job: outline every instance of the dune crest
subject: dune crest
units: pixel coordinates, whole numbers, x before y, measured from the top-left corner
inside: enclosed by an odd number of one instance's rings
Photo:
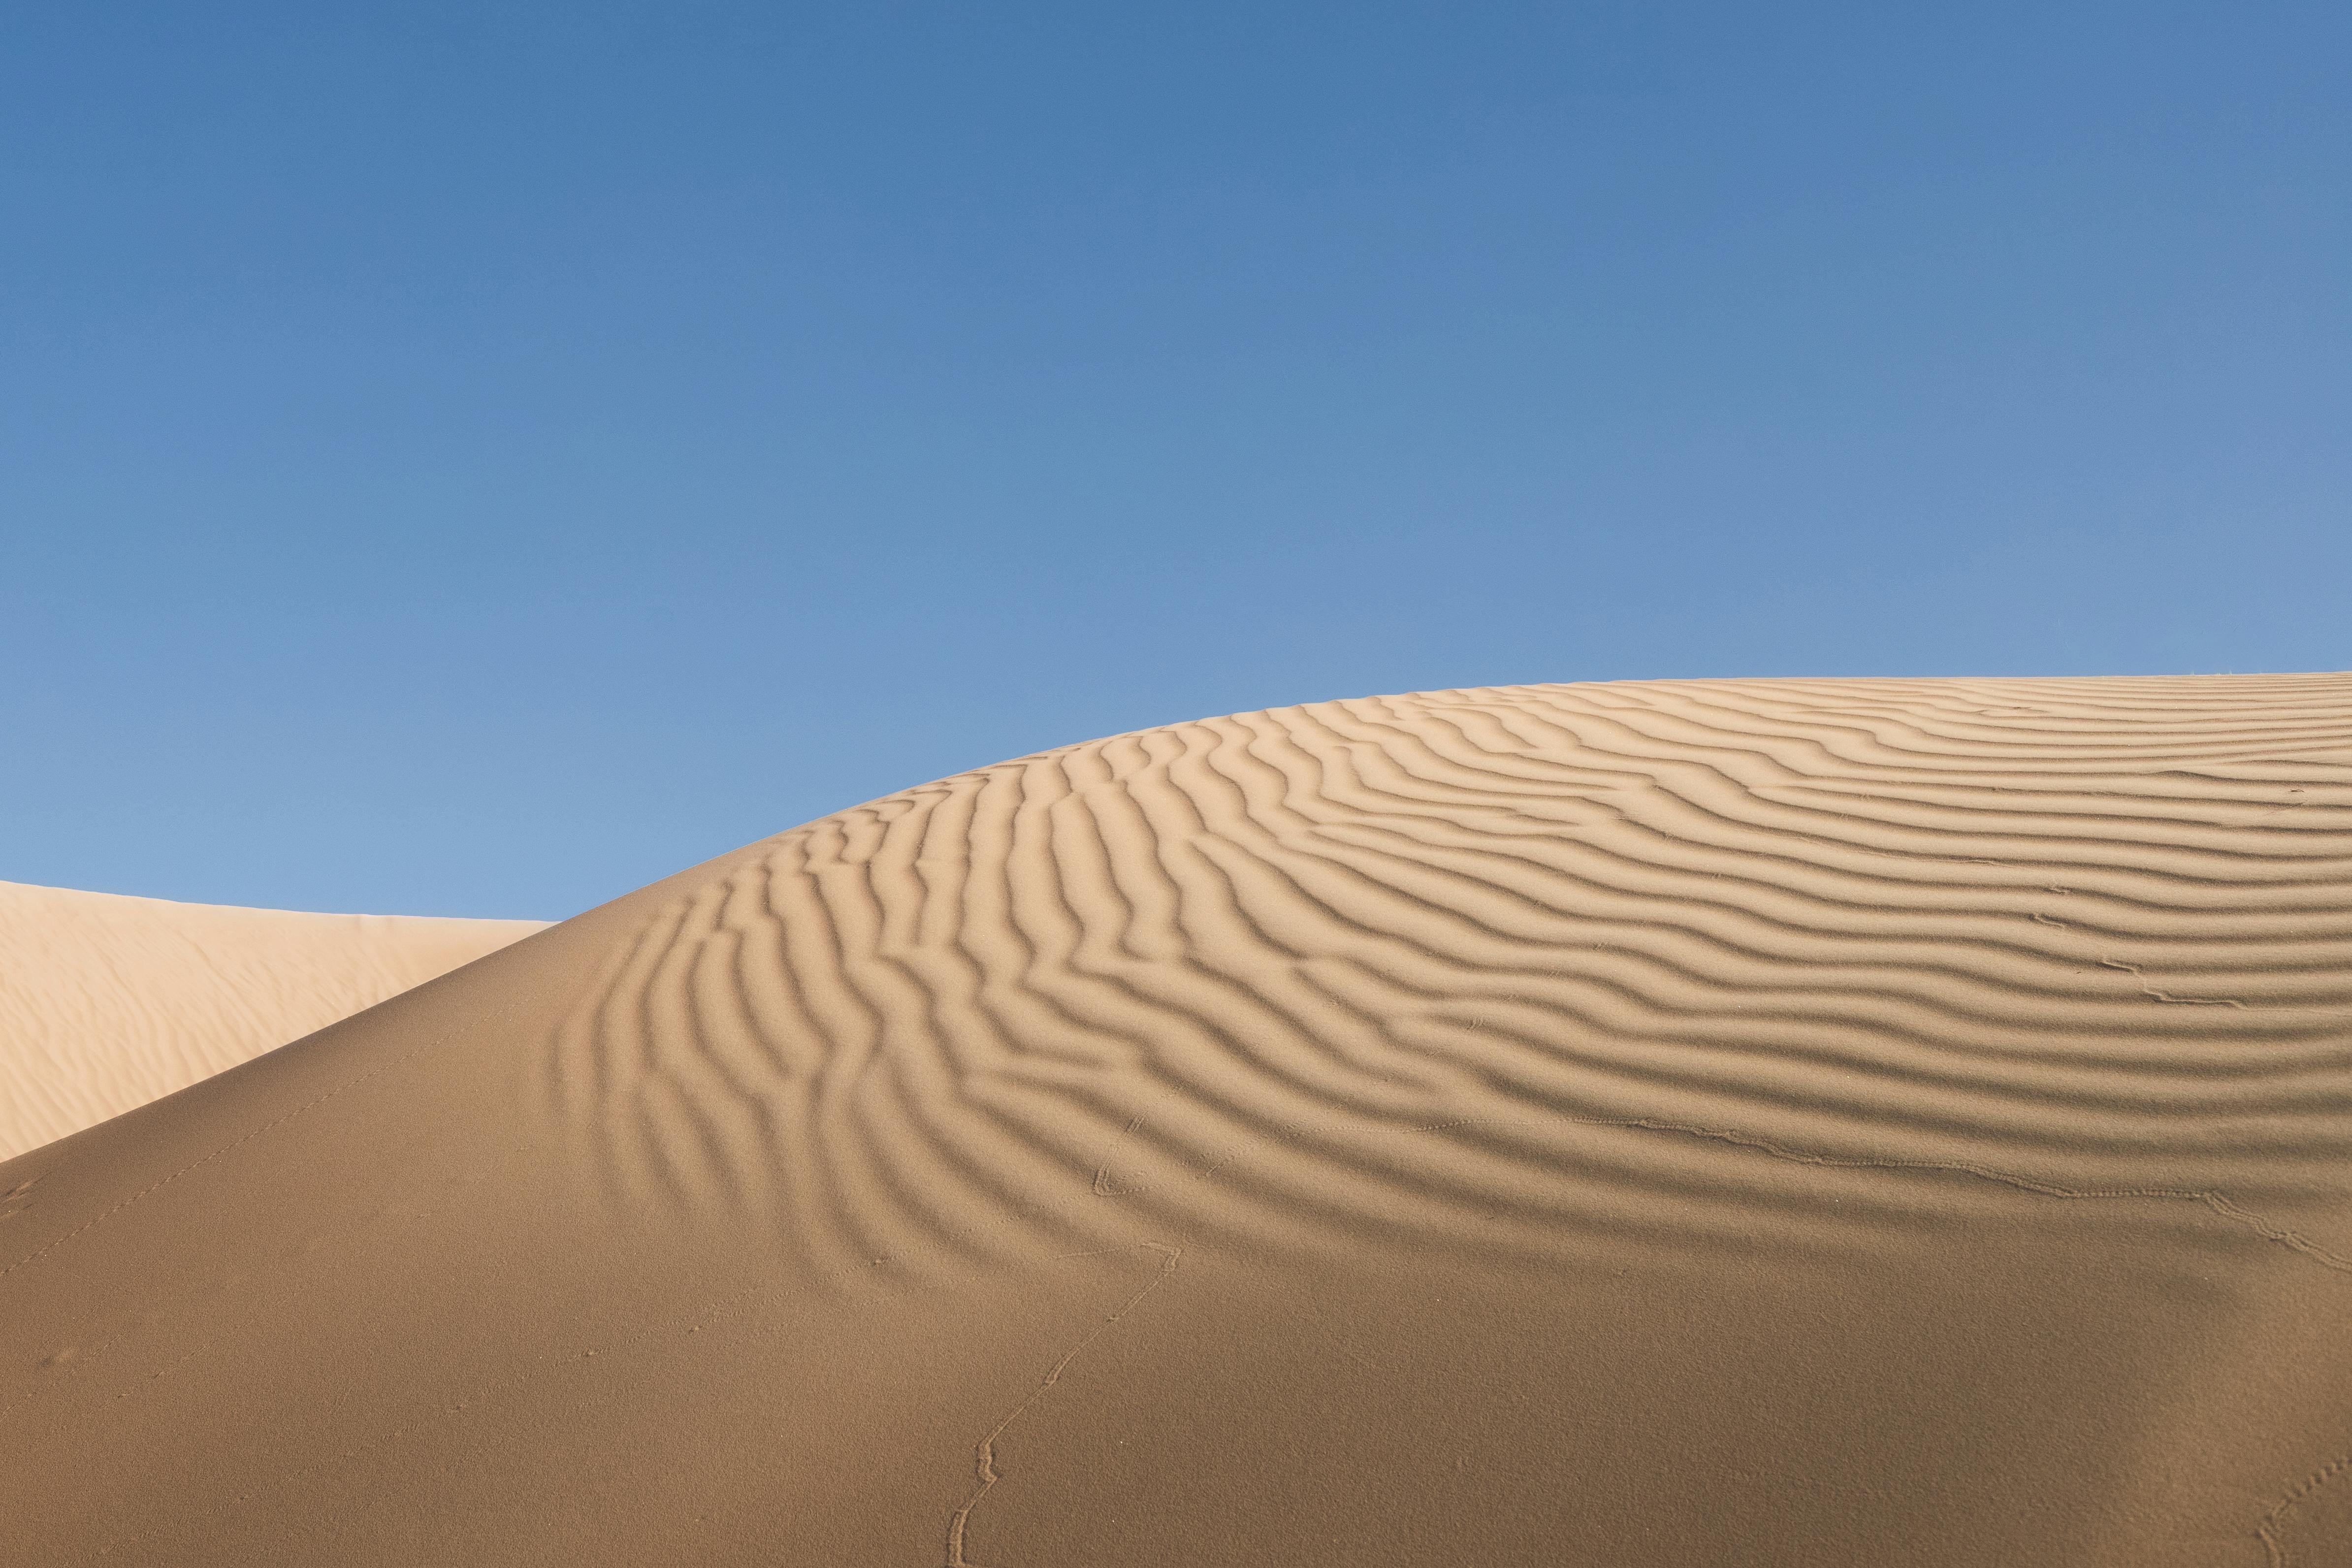
[[[0,883],[0,1159],[5,1159],[153,1100],[343,1019],[542,928],[536,922],[330,915],[207,905]]]
[[[2287,1568],[2352,1560],[2352,679],[2350,675],[2097,680],[1734,681],[1526,686],[1325,703],[1155,729],[1020,758],[841,812],[677,875],[178,1094],[0,1165],[0,1510],[29,1562],[867,1564],[969,1568],[1285,1564]]]
[[[1793,1245],[1867,1245],[1971,1201],[1963,1176],[2058,1197],[2183,1205],[2190,1226],[2222,1218],[2342,1272],[2352,1260],[2265,1216],[2346,1157],[2344,1019],[2352,1008],[2352,815],[2339,686],[2237,683],[2202,701],[2135,684],[1991,682],[1539,686],[1341,702],[1187,724],[1048,752],[901,793],[793,831],[664,908],[558,1039],[548,1091],[635,1201],[782,1230],[854,1273],[874,1255],[946,1258],[1101,1243],[1107,1186],[1187,1230],[1355,1248],[1369,1232],[1551,1252],[1600,1230],[1696,1246],[1769,1234]]]

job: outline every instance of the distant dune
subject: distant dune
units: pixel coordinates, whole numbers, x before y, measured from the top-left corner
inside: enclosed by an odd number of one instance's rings
[[[0,883],[0,1159],[75,1132],[322,1028],[541,928],[530,922],[328,915],[201,905]]]
[[[1101,1568],[1113,1564],[1939,1565],[2279,1568],[2352,1560],[2352,675],[2105,680],[1680,682],[1514,687],[1337,702],[1175,726],[1041,754],[902,792],[738,851],[0,1169],[0,1558],[28,1563],[685,1563]]]

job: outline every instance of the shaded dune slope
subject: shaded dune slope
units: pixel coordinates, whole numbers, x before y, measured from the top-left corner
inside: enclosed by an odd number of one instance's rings
[[[37,1560],[867,1563],[954,1568],[1116,1563],[2294,1564],[2352,1555],[2352,676],[2134,680],[1691,682],[1520,687],[1330,703],[1167,727],[1029,757],[847,810],[679,875],[179,1095],[0,1167],[0,1311],[16,1329],[0,1373],[0,1469]]]
[[[0,883],[0,1159],[11,1156],[140,1105],[367,1008],[541,928],[534,922],[327,915],[194,904]]]

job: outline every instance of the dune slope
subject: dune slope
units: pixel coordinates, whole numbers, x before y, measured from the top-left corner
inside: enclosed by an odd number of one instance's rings
[[[541,928],[532,922],[327,915],[203,905],[0,883],[0,1159],[47,1143],[322,1028]]]
[[[981,1568],[1126,1563],[2283,1564],[2345,1561],[2352,1531],[2352,676],[2118,680],[1705,682],[1506,688],[1333,703],[1166,727],[1024,758],[847,810],[664,882],[160,1103],[0,1166],[0,1489],[23,1561],[866,1564]]]

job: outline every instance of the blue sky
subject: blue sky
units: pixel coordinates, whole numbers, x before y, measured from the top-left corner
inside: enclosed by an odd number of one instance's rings
[[[0,878],[179,898],[311,908],[560,917],[757,837],[911,783],[1057,744],[1191,716],[1368,693],[1533,681],[1776,674],[2111,674],[2343,668],[2352,623],[2352,10],[2335,4],[1782,5],[249,5],[26,9],[0,59]]]

